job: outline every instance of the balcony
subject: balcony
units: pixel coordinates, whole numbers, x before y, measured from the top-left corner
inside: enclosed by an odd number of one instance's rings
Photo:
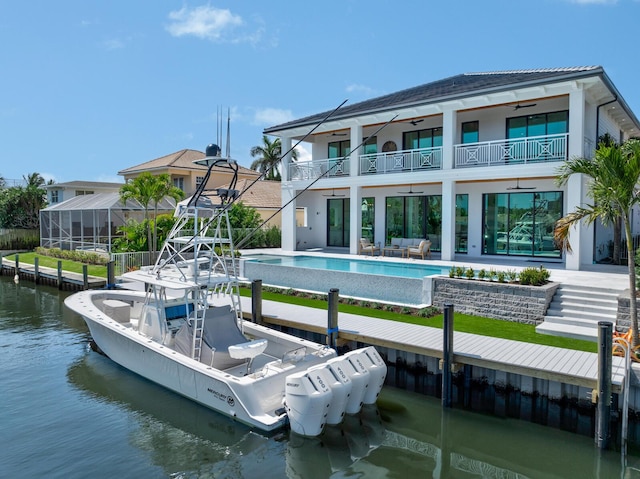
[[[314,180],[321,177],[338,177],[350,175],[350,158],[348,157],[309,161],[293,162],[289,165],[289,180]]]
[[[411,172],[417,171],[438,169],[442,168],[442,147],[428,148],[361,155],[359,158],[361,175]]]
[[[454,145],[454,160],[455,168],[460,168],[490,166],[500,166],[510,164],[518,164],[563,161],[567,159],[567,151],[568,133],[531,137]]]

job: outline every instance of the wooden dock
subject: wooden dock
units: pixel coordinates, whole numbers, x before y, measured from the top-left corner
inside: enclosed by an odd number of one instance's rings
[[[598,354],[459,332],[454,332],[454,362],[458,365],[469,365],[587,388],[597,389]],[[356,341],[373,345],[442,359],[443,337],[442,329],[343,313],[339,313],[339,340]],[[328,311],[270,301],[263,301],[262,308],[263,321],[267,324],[289,327],[323,334],[327,333]],[[612,385],[614,393],[620,393],[625,383],[625,363],[623,358],[613,356]],[[250,318],[251,298],[242,297],[242,309]]]
[[[19,263],[17,273],[15,262],[5,258],[2,258],[1,270],[3,275],[10,275],[14,276],[18,274],[19,278],[35,282],[37,284],[44,284],[56,286],[60,289],[68,289],[75,290],[101,288],[106,286],[107,282],[105,278],[96,277],[73,272],[63,271],[59,269],[41,266],[38,266],[37,271],[35,265],[21,262]]]

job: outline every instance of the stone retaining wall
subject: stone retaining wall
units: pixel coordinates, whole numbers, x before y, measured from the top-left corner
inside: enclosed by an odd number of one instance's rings
[[[542,322],[547,309],[560,283],[548,283],[542,286],[526,286],[518,284],[501,283],[478,280],[439,277],[433,279],[433,305],[439,307],[447,303],[453,304],[456,312],[484,317],[528,324],[538,324]]]

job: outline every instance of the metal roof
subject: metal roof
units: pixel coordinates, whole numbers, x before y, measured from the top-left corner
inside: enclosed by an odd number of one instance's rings
[[[51,205],[40,211],[61,211],[84,210],[144,210],[144,208],[138,201],[131,199],[127,200],[126,205],[121,202],[119,193],[97,193],[99,194],[80,195],[59,203]],[[158,205],[158,210],[163,211],[174,210],[176,203],[172,198],[166,196]]]

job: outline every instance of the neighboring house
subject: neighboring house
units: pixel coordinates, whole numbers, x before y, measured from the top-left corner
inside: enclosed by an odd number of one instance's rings
[[[248,206],[255,208],[260,215],[265,227],[274,226],[281,227],[281,215],[280,211],[282,194],[280,181],[269,181],[265,180],[257,181],[246,179],[238,181],[236,188],[241,194],[238,200]],[[299,207],[296,213],[296,222],[297,226],[303,226],[306,222],[306,208]]]
[[[204,179],[207,172],[207,167],[193,163],[193,161],[205,158],[205,153],[195,150],[186,149],[119,171],[118,175],[124,176],[125,182],[136,177],[143,172],[149,172],[155,175],[166,173],[170,176],[173,185],[184,191],[187,197],[192,195]],[[208,183],[207,188],[217,185],[228,185],[232,177],[229,168],[213,167]],[[256,171],[240,166],[238,172],[239,179],[255,179],[261,175]]]
[[[612,240],[612,231],[599,225],[588,227],[583,225],[571,231],[572,254],[564,255],[553,242],[554,223],[586,201],[584,177],[573,175],[565,188],[554,183],[558,166],[569,157],[591,157],[599,137],[607,132],[620,142],[639,134],[640,124],[601,66],[462,74],[343,107],[305,139],[311,145],[312,161],[291,163],[290,158],[283,158],[282,205],[310,187],[282,211],[282,244],[285,251],[303,247],[346,247],[355,254],[360,236],[385,245],[394,237],[429,238],[442,260],[470,260],[483,257],[565,262],[566,269],[576,269],[607,258],[606,247]],[[328,114],[324,112],[266,129],[263,133],[280,137],[285,151],[314,127]],[[307,225],[296,228],[295,209],[304,206],[309,212]],[[376,134],[377,130],[395,116],[394,120]],[[364,139],[372,135],[362,146],[356,148]]]
[[[134,199],[129,199],[125,204],[121,201],[119,192],[111,192],[77,196],[60,203],[48,206],[40,211],[40,243],[42,247],[69,250],[75,250],[79,249],[106,252],[111,252],[112,239],[119,235],[117,229],[131,219],[141,223],[144,219],[144,206]],[[158,204],[158,214],[173,214],[176,204],[173,199],[167,197]]]
[[[81,181],[70,181],[72,182],[56,183],[42,186],[47,190],[47,196],[48,204],[52,205],[63,202],[76,196],[103,193],[118,193],[122,183],[101,182]]]

